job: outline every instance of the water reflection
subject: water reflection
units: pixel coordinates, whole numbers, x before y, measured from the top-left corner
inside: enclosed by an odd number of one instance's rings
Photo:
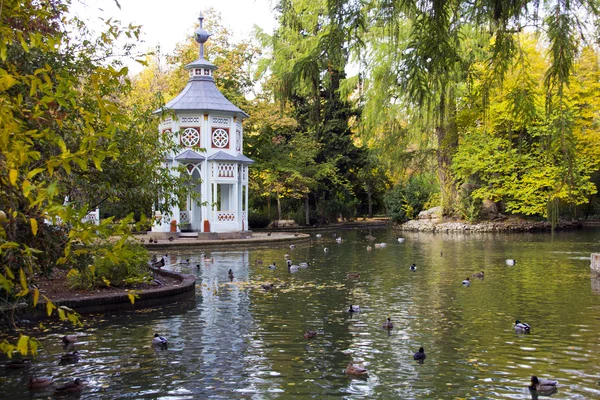
[[[531,398],[527,386],[532,373],[559,379],[560,389],[552,398],[600,398],[600,344],[596,335],[600,328],[600,299],[589,286],[589,262],[583,256],[597,250],[596,230],[544,235],[434,235],[419,233],[402,233],[403,243],[397,240],[399,235],[385,230],[337,232],[343,240],[338,244],[331,231],[291,249],[288,245],[264,246],[253,250],[235,249],[168,253],[165,267],[197,276],[197,299],[159,309],[86,317],[86,326],[78,331],[78,341],[67,351],[80,351],[79,361],[59,366],[60,356],[66,354],[60,339],[73,328],[47,325],[35,333],[45,344],[31,369],[24,371],[1,370],[0,398],[53,398],[52,389],[28,393],[27,384],[31,376],[53,376],[58,386],[81,376],[86,381],[85,398],[280,398],[305,397],[394,398]],[[353,379],[344,373],[348,361],[364,365],[370,373],[366,379]],[[297,264],[310,261],[311,266],[290,275],[285,267],[285,253]],[[514,320],[525,320],[533,326],[530,336],[514,333]],[[155,332],[168,337],[168,349],[154,348],[150,343]],[[472,278],[470,287],[464,288],[460,281],[478,271],[484,271],[485,279]],[[413,354],[422,346],[427,352],[425,363],[413,360]],[[389,315],[394,325],[390,331],[381,327]],[[360,305],[360,312],[348,313],[349,304]],[[315,337],[304,339],[306,330],[319,331]],[[515,266],[506,265],[505,259],[519,260]],[[265,283],[274,284],[272,289],[264,290]],[[348,273],[361,274],[348,280]],[[412,263],[418,266],[416,271],[409,270]],[[280,268],[268,268],[275,261]]]

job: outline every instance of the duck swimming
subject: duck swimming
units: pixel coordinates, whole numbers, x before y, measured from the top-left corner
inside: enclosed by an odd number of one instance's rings
[[[364,376],[368,374],[368,371],[363,367],[359,365],[354,365],[354,364],[350,362],[344,372],[348,375]]]
[[[168,340],[165,337],[161,336],[157,333],[155,333],[153,338],[152,340],[152,344],[157,345],[166,345],[168,344]]]
[[[403,238],[399,238],[397,239],[399,243],[403,243],[405,239]]]
[[[530,333],[531,328],[529,324],[521,322],[520,320],[517,320],[516,319],[514,328],[517,333]]]
[[[80,359],[80,355],[79,351],[75,350],[76,351],[66,353],[66,354],[60,356],[61,362],[62,363],[66,363],[75,362],[79,360]]]
[[[32,377],[29,382],[29,388],[32,389],[45,387],[50,385],[54,382],[52,377]]]
[[[268,268],[272,270],[276,269],[276,262],[273,262]]]
[[[530,390],[535,391],[551,391],[555,390],[558,383],[557,381],[541,378],[536,377],[538,376],[532,376],[531,379],[531,384],[529,387]]]
[[[410,267],[410,270],[414,272],[417,269],[416,264],[413,263]]]
[[[292,261],[288,259],[287,261],[288,271],[288,272],[293,273],[295,273],[299,271],[300,267],[297,265],[292,265]]]
[[[508,259],[504,262],[506,262],[506,265],[511,266],[517,265],[516,264],[516,260],[514,259]]]
[[[60,386],[55,389],[55,392],[60,392],[64,393],[69,392],[74,392],[79,391],[83,389],[85,385],[83,383],[79,378],[76,378],[73,382]]]
[[[75,335],[65,335],[64,337],[63,335],[62,341],[64,345],[68,345],[77,342],[77,336]]]
[[[234,273],[233,275],[232,269],[229,269],[228,273],[228,277],[231,282],[232,282],[234,278]]]
[[[419,352],[414,353],[413,357],[415,361],[416,360],[424,360],[426,357],[426,353],[425,355],[424,348],[422,347],[420,347],[418,351]]]
[[[360,273],[350,272],[352,273],[348,273],[346,276],[347,279],[359,279],[360,277]]]
[[[301,269],[308,269],[306,268],[310,267],[310,262],[302,262],[298,264]]]
[[[304,334],[303,337],[306,339],[312,338],[317,336],[318,335],[318,331],[307,330]]]
[[[360,306],[356,305],[350,305],[348,311],[348,312],[352,313],[355,312],[359,312],[360,310]]]
[[[484,271],[481,271],[477,273],[473,273],[472,275],[473,277],[484,278]]]
[[[468,276],[466,279],[462,281],[462,284],[466,286],[469,286],[471,283],[470,279]]]
[[[5,368],[16,369],[27,368],[31,366],[31,362],[28,358],[25,358],[17,360],[12,360],[5,364]]]
[[[382,325],[382,328],[387,329],[389,329],[388,330],[393,328],[393,324],[390,317],[388,317],[386,322]]]

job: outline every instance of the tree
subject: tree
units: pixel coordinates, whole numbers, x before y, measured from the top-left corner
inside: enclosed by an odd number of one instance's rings
[[[117,62],[110,62],[116,51],[116,43],[123,37],[138,38],[139,26],[122,27],[111,21],[106,22],[106,31],[95,37],[87,30],[85,23],[69,15],[69,1],[55,0],[44,2],[3,1],[0,17],[0,207],[8,218],[0,223],[0,290],[3,302],[14,307],[24,299],[29,299],[35,307],[41,294],[33,284],[40,273],[50,274],[54,267],[87,269],[88,265],[107,261],[116,263],[133,255],[128,243],[130,215],[119,223],[107,218],[99,226],[82,222],[89,209],[105,198],[125,195],[131,202],[135,196],[154,187],[154,182],[135,186],[136,176],[146,167],[131,157],[139,146],[137,118],[147,114],[140,111],[131,113],[117,101],[119,95],[128,89],[127,68],[120,68]],[[17,346],[3,341],[0,348],[10,356],[15,349],[24,354],[36,351],[37,342],[22,334]],[[76,314],[67,308],[57,308],[47,299],[48,314],[55,313],[62,319],[77,321]],[[158,153],[147,153],[147,147],[135,155],[152,163],[157,159]],[[3,314],[4,321],[20,332],[11,313]],[[129,54],[131,46],[126,43],[124,54]],[[143,256],[147,260],[147,251],[139,249]]]

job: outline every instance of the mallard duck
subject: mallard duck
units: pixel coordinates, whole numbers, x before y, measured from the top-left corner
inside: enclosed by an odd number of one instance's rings
[[[293,245],[292,243],[289,247],[291,248],[289,249],[294,249],[295,247],[294,243]]]
[[[405,239],[403,238],[399,238],[397,239],[399,243],[403,243]]]
[[[299,271],[300,267],[297,265],[292,265],[292,264],[291,260],[288,260],[288,272],[293,273],[295,273]]]
[[[364,376],[368,374],[368,370],[363,367],[359,365],[354,365],[354,364],[350,362],[347,366],[344,372],[348,375]]]
[[[156,254],[153,254],[151,258],[151,263],[154,263],[158,261]]]
[[[514,259],[506,259],[506,265],[510,266],[514,266],[516,264],[516,260]]]
[[[203,251],[201,254],[201,259],[206,263],[210,263],[214,261],[214,258],[206,257],[206,255]]]
[[[24,359],[12,360],[5,364],[5,368],[16,369],[27,368],[31,366],[31,361],[27,358],[22,358]]]
[[[29,388],[32,389],[45,387],[50,385],[54,382],[52,377],[32,377],[29,382]]]
[[[61,358],[61,362],[71,362],[78,361],[80,357],[80,355],[79,351],[75,350],[76,351],[69,352],[63,355],[61,355],[60,360]]]
[[[330,250],[326,247],[322,250],[324,250],[324,252],[328,252]]]
[[[531,379],[531,384],[529,387],[530,390],[537,391],[551,391],[555,389],[558,383],[557,381],[541,378],[536,377],[538,376],[532,376]]]
[[[303,335],[305,339],[307,339],[315,337],[318,335],[318,331],[307,330]]]
[[[71,344],[77,342],[77,336],[75,335],[64,335],[62,339],[62,343],[66,345]]]
[[[171,242],[172,242],[176,239],[172,236],[171,237],[170,236],[168,240]]]
[[[264,264],[263,263],[263,260],[261,259],[257,259],[256,261],[255,259],[255,264],[260,265]]]
[[[161,336],[157,333],[155,333],[153,338],[152,340],[152,344],[157,345],[167,345],[168,343],[167,339],[165,337]]]
[[[273,262],[268,268],[273,270],[276,269],[276,262]]]
[[[520,320],[517,320],[516,319],[514,328],[517,333],[530,333],[531,328],[529,324],[521,322]]]
[[[306,269],[310,267],[310,263],[308,262],[302,262],[298,264],[301,269]]]
[[[361,311],[360,310],[360,306],[356,305],[350,305],[348,311],[348,312],[352,313]]]
[[[284,256],[284,258],[286,261],[290,259],[289,253],[288,255],[287,252]]]
[[[413,357],[415,361],[416,360],[424,360],[426,357],[426,353],[425,355],[424,348],[422,347],[420,347],[418,351],[419,352],[414,353]]]
[[[344,240],[340,237],[337,237],[336,240],[337,243],[342,243],[343,241]]]
[[[160,261],[158,261],[152,262],[152,267],[159,268],[165,266],[165,259],[163,256]]]
[[[393,328],[393,324],[390,317],[388,317],[387,320],[382,326],[384,329],[388,329],[388,330]]]
[[[481,271],[477,273],[473,273],[472,275],[473,277],[484,278],[484,271]]]
[[[190,263],[190,259],[184,259],[186,260],[181,260],[179,263],[179,264],[184,265],[188,265]]]
[[[367,251],[371,251],[372,249],[372,248],[369,244],[366,248]]]
[[[196,266],[198,272],[201,268],[200,265],[201,264],[198,264]]]
[[[228,277],[230,281],[233,281],[234,277],[234,275],[232,269],[229,269],[228,273]]]
[[[410,267],[410,270],[414,272],[417,269],[416,264],[413,263]]]
[[[271,283],[268,282],[261,284],[261,287],[265,290],[267,291],[273,288],[274,285]]]
[[[360,277],[360,273],[350,272],[352,273],[348,273],[346,276],[347,279],[359,279]]]
[[[270,237],[272,233],[270,231],[269,233],[268,231],[267,236]]]
[[[316,238],[322,238],[322,234],[316,234],[316,236],[315,234]]]
[[[462,283],[463,285],[468,286],[471,284],[470,279],[468,276],[466,279],[462,281]]]
[[[81,391],[84,387],[84,385],[82,381],[78,378],[76,378],[73,382],[60,386],[55,389],[55,392],[72,392]]]

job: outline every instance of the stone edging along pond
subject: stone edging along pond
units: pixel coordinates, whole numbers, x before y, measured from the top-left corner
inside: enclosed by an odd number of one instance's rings
[[[166,276],[180,281],[179,283],[162,287],[158,287],[136,291],[133,292],[138,296],[132,304],[128,296],[128,292],[124,290],[123,292],[117,293],[92,294],[76,298],[64,299],[51,299],[54,305],[58,306],[66,306],[81,314],[103,313],[117,310],[122,311],[128,311],[172,303],[195,297],[195,291],[196,277],[153,268],[152,269],[156,274]],[[35,309],[30,311],[34,315],[27,315],[31,318],[46,316],[46,301],[40,301]]]
[[[504,232],[539,232],[551,230],[551,223],[543,221],[538,222],[530,221],[497,221],[499,222],[490,221],[473,224],[466,222],[448,221],[450,222],[437,222],[430,219],[420,219],[416,220],[411,220],[403,224],[394,226],[395,229],[406,231],[446,233],[469,233]],[[565,230],[581,228],[583,224],[579,221],[563,221],[558,222],[556,230]]]

